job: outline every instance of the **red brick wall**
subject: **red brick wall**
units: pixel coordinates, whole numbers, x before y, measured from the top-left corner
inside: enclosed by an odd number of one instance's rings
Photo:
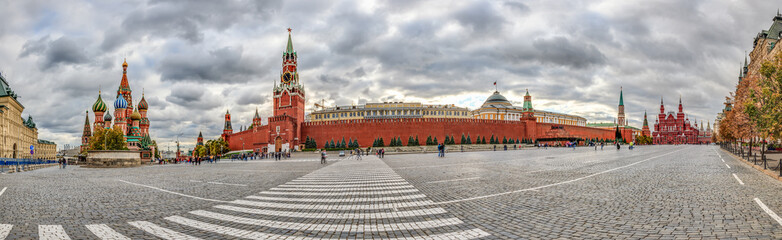
[[[425,144],[428,136],[436,137],[438,141],[442,143],[446,136],[453,136],[458,145],[461,141],[461,136],[469,134],[473,144],[479,135],[488,141],[493,134],[501,140],[503,137],[525,139],[525,127],[522,122],[516,121],[483,120],[477,119],[385,119],[383,120],[347,120],[323,122],[313,122],[303,123],[301,138],[305,140],[308,136],[315,139],[319,148],[327,141],[341,141],[344,136],[346,143],[351,139],[358,139],[360,146],[365,147],[371,146],[375,139],[382,137],[387,147],[392,138],[401,137],[403,144],[407,145],[409,136],[417,136],[421,145]]]
[[[537,123],[537,133],[535,138],[543,138],[566,137],[564,136],[586,139],[598,138],[605,139],[614,139],[615,135],[615,129],[606,129],[580,126],[566,125],[546,123]],[[552,130],[552,126],[556,126],[564,128],[560,130],[556,129]]]
[[[266,146],[269,142],[269,125],[265,125],[259,127],[240,132],[236,132],[228,137],[229,146],[231,150],[241,150],[244,142],[244,149],[250,150],[251,149],[261,149]]]

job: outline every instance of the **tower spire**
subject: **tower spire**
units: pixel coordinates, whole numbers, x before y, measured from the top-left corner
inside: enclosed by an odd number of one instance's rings
[[[625,105],[623,103],[623,90],[621,85],[620,87],[620,96],[619,105],[621,106]]]
[[[287,45],[286,50],[287,53],[291,53],[294,52],[293,47],[292,41],[291,34],[292,29],[290,28],[287,29],[289,33]]]

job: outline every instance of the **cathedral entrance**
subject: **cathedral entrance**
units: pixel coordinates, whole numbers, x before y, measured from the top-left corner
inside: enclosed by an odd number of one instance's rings
[[[281,152],[282,148],[282,138],[278,136],[278,137],[275,138],[275,152]]]

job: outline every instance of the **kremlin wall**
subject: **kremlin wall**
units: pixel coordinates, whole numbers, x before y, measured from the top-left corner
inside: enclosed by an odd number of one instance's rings
[[[524,103],[521,107],[515,106],[497,91],[490,95],[480,109],[471,111],[451,105],[425,105],[418,103],[370,103],[360,106],[337,107],[315,111],[305,117],[305,91],[300,82],[297,70],[298,53],[294,51],[289,28],[288,44],[282,55],[282,73],[273,90],[273,116],[268,117],[268,124],[263,125],[257,110],[251,125],[247,128],[237,132],[233,131],[230,112],[226,111],[224,129],[221,137],[228,142],[231,150],[251,150],[257,152],[280,152],[303,149],[306,139],[313,139],[320,149],[326,142],[348,140],[357,141],[362,148],[371,147],[375,140],[381,138],[387,143],[394,138],[402,138],[402,144],[407,146],[409,137],[417,137],[421,144],[429,137],[436,138],[441,142],[448,137],[453,137],[456,144],[460,144],[462,134],[475,139],[479,136],[488,140],[492,136],[498,139],[521,139],[543,143],[561,143],[567,141],[582,141],[590,139],[613,140],[619,138],[630,140],[634,138],[634,129],[618,123],[614,128],[588,127],[584,118],[578,116],[535,110],[528,90],[524,98]],[[624,124],[624,107],[620,91],[620,118]],[[648,134],[648,130],[641,133]]]

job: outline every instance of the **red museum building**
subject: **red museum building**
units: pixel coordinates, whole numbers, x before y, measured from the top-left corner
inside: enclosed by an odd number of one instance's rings
[[[661,99],[660,112],[654,125],[653,142],[655,144],[694,144],[711,143],[711,130],[709,126],[705,131],[702,123],[700,129],[696,121],[692,123],[690,121],[683,111],[683,106],[680,97],[679,101],[678,112],[669,111],[668,113],[665,113],[665,109],[662,98]]]

